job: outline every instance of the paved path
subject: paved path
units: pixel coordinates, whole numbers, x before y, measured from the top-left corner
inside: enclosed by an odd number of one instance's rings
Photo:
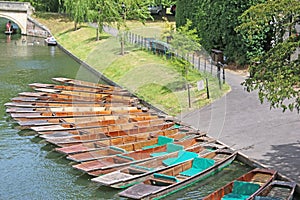
[[[283,114],[281,110],[269,110],[269,103],[260,104],[257,93],[247,93],[240,84],[246,77],[226,71],[226,80],[232,86],[232,91],[219,100],[208,106],[190,113],[183,114],[179,117],[183,121],[190,124],[199,130],[208,132],[209,135],[216,138],[235,149],[239,150],[250,157],[269,167],[276,169],[283,174],[291,178],[300,183],[300,115],[296,112],[287,111]]]

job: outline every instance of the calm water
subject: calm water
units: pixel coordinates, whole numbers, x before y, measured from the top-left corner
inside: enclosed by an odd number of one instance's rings
[[[53,151],[54,147],[34,135],[34,133],[29,131],[18,131],[14,122],[5,112],[4,104],[21,92],[30,90],[27,84],[35,82],[51,83],[51,78],[60,76],[94,81],[99,78],[91,74],[72,59],[56,47],[49,47],[44,45],[42,39],[14,35],[10,38],[0,33],[0,47],[1,51],[0,60],[0,162],[0,199],[62,199],[120,199],[117,195],[118,190],[100,187],[90,181],[90,177],[72,168],[71,165],[74,164],[61,155]],[[248,170],[248,168],[238,163],[235,163],[218,175],[203,182],[197,184],[172,196],[167,199],[194,199],[205,195],[202,191],[212,191]],[[3,27],[3,21],[0,20],[0,27]],[[1,32],[5,31],[0,28]]]

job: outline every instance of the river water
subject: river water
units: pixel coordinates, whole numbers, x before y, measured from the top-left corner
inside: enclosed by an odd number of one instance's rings
[[[34,132],[17,129],[16,124],[5,112],[4,104],[21,92],[30,90],[27,84],[35,82],[50,83],[52,77],[62,77],[79,78],[83,80],[96,80],[98,77],[92,74],[57,47],[49,47],[44,45],[43,39],[14,35],[10,37],[0,33],[0,47],[1,51],[0,62],[0,169],[0,200],[15,199],[105,199],[122,199],[117,196],[118,190],[98,186],[94,183],[90,181],[91,177],[71,167],[74,163],[68,160],[62,155],[54,151],[54,146],[35,136]],[[250,168],[240,163],[236,162],[215,176],[188,189],[186,189],[166,199],[197,199],[218,188],[249,170]]]

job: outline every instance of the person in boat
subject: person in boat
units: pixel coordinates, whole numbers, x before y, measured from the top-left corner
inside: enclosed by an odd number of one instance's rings
[[[12,28],[11,21],[8,21],[6,25],[6,31],[11,32],[12,30]]]

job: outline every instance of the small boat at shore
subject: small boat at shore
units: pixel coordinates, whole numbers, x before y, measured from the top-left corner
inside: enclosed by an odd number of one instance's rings
[[[183,134],[187,135],[189,133],[183,133],[178,131],[180,130],[176,129],[165,129],[167,130],[158,131],[150,133],[145,133],[133,135],[124,136],[120,137],[108,138],[104,140],[83,143],[64,147],[59,147],[55,149],[57,151],[64,154],[71,154],[82,153],[96,150],[104,148],[111,146],[116,146],[129,144],[134,143],[147,141],[153,138],[157,138],[160,136],[172,137],[170,136],[178,134],[183,135]],[[174,137],[173,137],[171,138],[178,139]]]
[[[99,128],[100,129],[90,129],[94,132],[75,130],[79,133],[78,134],[67,132],[59,132],[57,135],[54,131],[52,137],[47,137],[47,141],[58,146],[69,146],[71,145],[83,143],[97,141],[109,138],[117,137],[121,136],[134,135],[144,133],[148,133],[158,131],[162,131],[166,129],[170,128],[175,124],[173,123],[167,123],[165,124],[155,125],[150,127],[146,127],[130,129],[126,130],[119,130],[103,132],[103,130]],[[44,136],[39,136],[42,137]]]
[[[91,88],[99,89],[100,88],[105,88],[110,89],[115,91],[122,90],[123,90],[122,88],[118,86],[114,86],[103,84],[95,83],[79,80],[67,78],[61,77],[55,77],[57,78],[52,78],[53,81],[61,83],[68,85],[75,86]]]
[[[168,172],[174,171],[173,175],[176,176],[174,173],[177,173],[177,176],[179,176],[180,170],[177,169],[183,169],[182,167],[185,166],[184,169],[189,167],[191,168],[193,159],[199,157],[213,159],[217,163],[222,161],[227,158],[232,156],[232,159],[234,159],[236,153],[225,149],[212,149],[202,146],[202,148],[196,149],[189,149],[189,151],[180,151],[175,153],[171,155],[167,155],[159,157],[152,161],[148,161],[138,164],[129,166],[120,170],[103,175],[92,179],[92,181],[96,182],[102,185],[114,188],[121,189],[126,188],[146,180],[152,178],[154,173],[168,174]]]
[[[295,191],[296,185],[296,183],[294,182],[282,181],[276,180],[271,183],[265,188],[255,195],[250,197],[249,200],[293,200],[293,195]]]
[[[181,150],[187,149],[193,146],[200,145],[203,143],[198,142],[196,138],[190,138],[192,139],[187,139],[179,142],[169,143],[165,145],[156,147],[132,152],[113,156],[90,161],[83,162],[79,164],[72,166],[75,168],[85,172],[93,176],[97,176],[111,172],[130,165],[154,159],[156,157],[165,155],[174,152]]]
[[[234,198],[243,199],[248,199],[254,196],[262,190],[276,178],[277,172],[277,171],[271,169],[267,169],[257,168],[243,175],[235,180],[231,182],[207,196],[201,199],[204,200],[230,200]]]
[[[56,40],[53,36],[48,36],[50,37],[45,38],[45,40],[44,40],[47,45],[50,46],[56,46],[57,45],[57,41]]]
[[[106,93],[118,95],[131,96],[132,94],[127,90],[120,88],[114,87],[116,88],[109,88],[105,87],[101,88],[93,88],[77,86],[63,85],[47,84],[37,83],[33,83],[28,85],[36,91],[44,92],[46,91],[50,93],[63,93],[67,91],[91,93],[96,94],[102,93],[104,94]]]
[[[171,162],[171,166],[166,169],[157,171],[149,176],[141,183],[134,185],[127,189],[119,193],[119,196],[135,199],[150,199],[161,196],[166,196],[170,193],[173,193],[184,188],[188,185],[204,179],[216,173],[232,163],[236,157],[236,153],[221,151],[220,152],[216,151],[208,154],[201,157],[195,157],[185,162],[181,162],[180,164],[174,164]],[[173,159],[167,159],[162,161],[169,165],[169,160],[173,161]]]

